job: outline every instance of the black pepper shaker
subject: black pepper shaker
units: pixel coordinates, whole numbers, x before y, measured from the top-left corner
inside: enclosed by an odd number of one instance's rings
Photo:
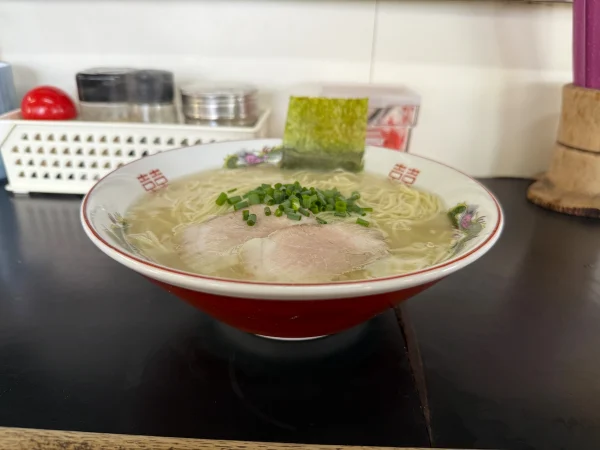
[[[177,122],[177,111],[174,102],[174,78],[172,72],[161,70],[138,70],[130,77],[128,86],[131,115],[131,120],[135,122],[154,123],[173,123]]]
[[[129,79],[136,69],[122,68],[94,68],[82,71],[76,74],[76,79],[80,104],[80,119],[88,121],[102,121],[123,122],[129,121],[130,111],[128,100],[128,89]]]

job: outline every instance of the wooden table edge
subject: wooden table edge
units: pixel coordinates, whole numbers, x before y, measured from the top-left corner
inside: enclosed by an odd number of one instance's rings
[[[291,444],[197,439],[125,435],[83,432],[14,428],[0,427],[0,447],[4,450],[136,450],[144,449],[151,450],[202,450],[206,449],[217,450],[293,450],[297,449],[316,450],[370,450],[400,450],[400,447],[369,447]],[[402,450],[419,450],[415,448],[402,448]]]

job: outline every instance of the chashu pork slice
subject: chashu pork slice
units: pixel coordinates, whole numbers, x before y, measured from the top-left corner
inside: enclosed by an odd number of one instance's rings
[[[251,214],[256,214],[257,220],[255,226],[250,226],[242,219],[243,211],[241,210],[214,217],[202,223],[188,226],[178,236],[180,257],[183,262],[193,268],[204,273],[209,273],[234,264],[238,262],[237,252],[240,246],[249,240],[268,236],[276,231],[304,223],[316,223],[314,218],[303,217],[302,222],[290,220],[285,216],[277,217],[273,214],[267,217],[264,213],[264,205],[253,205],[247,208]]]
[[[354,224],[338,223],[323,225],[311,225],[305,224],[276,231],[267,237],[249,240],[240,248],[240,255],[246,273],[261,281],[286,282],[323,282],[330,281],[345,273],[357,270],[387,255],[388,247],[380,231]]]

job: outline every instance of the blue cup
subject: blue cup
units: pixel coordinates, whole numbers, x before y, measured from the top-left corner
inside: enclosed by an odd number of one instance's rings
[[[18,108],[17,99],[12,70],[10,64],[0,61],[0,115]],[[6,178],[5,168],[1,156],[0,159],[0,181]]]

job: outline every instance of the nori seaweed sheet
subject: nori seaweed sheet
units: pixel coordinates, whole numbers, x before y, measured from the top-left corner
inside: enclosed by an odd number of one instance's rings
[[[287,119],[283,141],[283,149],[281,167],[287,169],[306,169],[329,170],[340,168],[354,172],[362,170],[368,108],[368,99],[342,99],[299,97],[290,97]]]

